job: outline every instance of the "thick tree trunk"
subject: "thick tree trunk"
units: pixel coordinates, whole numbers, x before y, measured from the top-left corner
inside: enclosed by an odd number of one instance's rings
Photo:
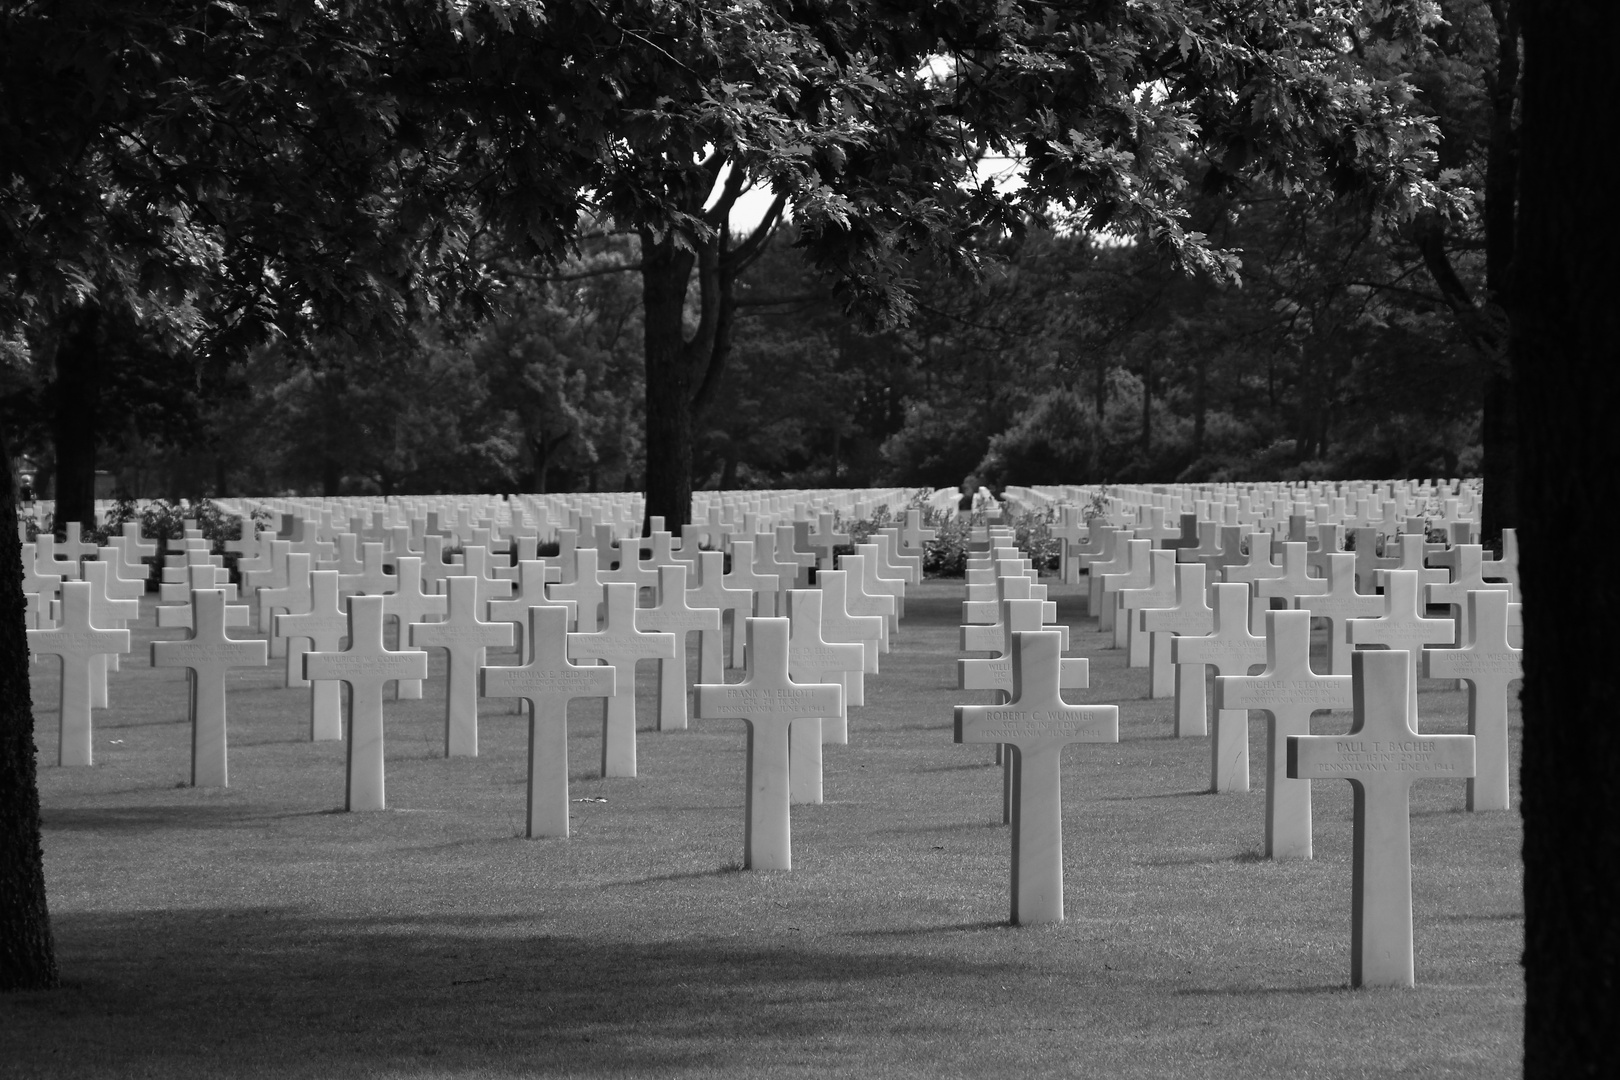
[[[1620,894],[1620,832],[1613,819],[1620,797],[1620,682],[1609,665],[1576,670],[1571,663],[1611,633],[1612,613],[1620,607],[1620,585],[1612,575],[1596,574],[1588,587],[1570,589],[1570,555],[1615,534],[1620,518],[1612,491],[1620,466],[1613,421],[1620,409],[1615,372],[1620,369],[1620,312],[1608,277],[1620,242],[1620,221],[1614,213],[1613,172],[1593,143],[1593,133],[1612,129],[1614,101],[1620,100],[1620,70],[1611,53],[1620,35],[1620,6],[1609,0],[1522,3],[1524,49],[1522,157],[1511,337],[1520,442],[1520,526],[1525,634],[1523,791],[1526,985],[1525,1076],[1529,1080],[1620,1076],[1620,919],[1615,918],[1615,897]]]
[[[21,551],[17,532],[16,485],[7,433],[0,427],[0,567],[0,991],[43,989],[57,985],[57,970],[46,896],[41,843],[41,828],[21,570]]]
[[[93,306],[85,306],[70,316],[57,347],[52,392],[52,435],[56,457],[54,529],[61,530],[66,522],[80,522],[87,530],[97,525],[95,510],[95,477],[99,419],[101,353],[104,347],[101,312]]]
[[[1494,323],[1504,323],[1515,250],[1514,230],[1518,197],[1519,148],[1515,112],[1519,100],[1520,44],[1518,0],[1492,0],[1491,8],[1498,36],[1497,67],[1490,88],[1492,117],[1487,153],[1484,220],[1485,226],[1487,312]],[[1517,429],[1511,371],[1505,356],[1496,355],[1485,380],[1483,411],[1483,474],[1486,496],[1482,524],[1482,538],[1486,544],[1497,545],[1503,528],[1519,526]]]
[[[646,415],[646,517],[662,516],[672,530],[690,520],[693,452],[693,390],[684,334],[684,318],[687,290],[694,262],[692,253],[678,249],[670,240],[654,243],[644,236],[642,246]]]

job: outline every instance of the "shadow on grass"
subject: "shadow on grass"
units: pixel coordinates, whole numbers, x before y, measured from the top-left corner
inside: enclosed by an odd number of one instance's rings
[[[64,984],[60,991],[0,996],[0,1056],[6,1075],[87,1078],[142,1076],[287,1077],[401,1075],[646,1075],[673,1069],[734,1067],[772,1044],[829,1037],[879,1044],[895,1018],[885,1009],[850,1012],[847,1002],[876,992],[897,994],[924,1007],[911,1015],[934,1038],[949,1038],[953,1003],[969,998],[987,977],[1006,978],[1017,964],[803,946],[796,937],[765,944],[700,939],[657,943],[544,935],[524,916],[326,917],[282,909],[205,909],[65,914],[55,920]]]
[[[1110,796],[1103,797],[1098,801],[1134,801],[1152,799],[1178,798],[1207,795],[1213,793],[1207,788],[1182,791]]]
[[[1227,997],[1285,995],[1314,996],[1328,994],[1349,994],[1357,992],[1347,983],[1296,987],[1247,987],[1182,988],[1170,992],[1175,996],[1202,996]]]
[[[1270,861],[1260,852],[1251,850],[1234,854],[1218,855],[1201,855],[1184,857],[1138,858],[1132,860],[1134,865],[1151,866],[1213,865],[1219,863],[1256,864]]]
[[[252,820],[266,820],[284,815],[268,815],[244,801],[240,803],[212,803],[199,800],[158,806],[91,808],[44,808],[41,821],[47,830],[79,831],[139,831],[170,827],[191,830],[235,827]],[[177,787],[170,785],[169,790],[195,790],[188,785]]]
[[[675,873],[633,879],[605,882],[602,887],[617,887],[643,885],[664,882],[707,879],[741,873],[745,869],[740,862],[732,862],[721,866],[706,870]]]
[[[889,938],[918,936],[954,932],[977,932],[991,930],[1015,930],[1020,929],[1006,920],[987,920],[977,922],[897,928],[889,928],[849,931],[844,936],[864,938]]]

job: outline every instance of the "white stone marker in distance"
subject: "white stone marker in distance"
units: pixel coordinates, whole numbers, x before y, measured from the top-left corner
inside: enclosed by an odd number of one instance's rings
[[[410,646],[415,649],[444,648],[447,654],[445,733],[445,756],[478,756],[478,706],[479,672],[484,665],[487,647],[513,645],[513,626],[508,622],[486,622],[479,617],[480,583],[475,576],[458,575],[446,578],[448,605],[446,618],[440,622],[412,624],[409,629]]]
[[[601,775],[605,777],[635,777],[637,773],[636,738],[636,664],[639,659],[672,659],[675,650],[674,635],[666,633],[644,633],[636,628],[637,585],[615,581],[606,585],[606,613],[602,629],[594,633],[573,633],[568,638],[568,655],[574,659],[596,659],[618,670],[615,692],[607,698],[603,727]]]
[[[383,596],[352,596],[347,598],[349,648],[343,651],[311,651],[304,656],[305,677],[317,685],[347,682],[351,688],[347,756],[345,809],[349,811],[385,810],[383,692],[386,682],[402,679],[426,679],[428,658],[424,651],[390,651],[383,642]],[[336,571],[318,572],[333,574],[335,588]]]
[[[61,659],[61,679],[58,765],[63,766],[88,766],[93,764],[91,709],[92,668],[104,654],[129,651],[131,634],[127,629],[101,630],[91,624],[92,584],[84,581],[62,581],[60,588],[60,625],[50,629],[30,629],[26,631],[29,648],[34,655],[58,655]]]
[[[1214,586],[1215,631],[1203,637],[1178,637],[1172,640],[1172,660],[1177,664],[1201,664],[1215,668],[1215,675],[1247,675],[1252,666],[1263,663],[1266,658],[1265,640],[1249,631],[1249,585],[1242,583],[1219,583]],[[1249,788],[1248,722],[1246,709],[1217,709],[1214,714],[1211,745],[1212,774],[1211,787],[1212,792],[1247,792]]]
[[[686,586],[687,566],[679,564],[664,564],[657,567],[659,604],[652,608],[639,608],[634,612],[637,629],[673,634],[675,656],[658,660],[658,689],[657,730],[684,730],[688,727],[687,668],[687,637],[689,632],[718,633],[722,626],[722,612],[714,608],[690,607],[689,602],[690,593]]]
[[[334,570],[310,572],[310,611],[296,614],[277,613],[273,619],[276,637],[309,639],[310,644],[304,655],[314,652],[336,653],[351,621],[339,605],[338,572]],[[311,741],[337,740],[343,737],[341,704],[343,691],[337,681],[316,682],[311,683]],[[309,681],[306,664],[302,675]]]
[[[1267,666],[1259,675],[1221,676],[1216,681],[1217,710],[1264,710],[1267,714],[1266,798],[1264,854],[1271,859],[1312,858],[1312,816],[1310,780],[1289,779],[1286,769],[1287,738],[1297,735],[1310,735],[1310,718],[1314,711],[1348,707],[1353,703],[1349,676],[1317,676],[1310,666],[1310,612],[1301,610],[1271,610],[1265,611]]]
[[[1288,777],[1296,779],[1346,779],[1353,786],[1353,878],[1351,980],[1353,986],[1412,986],[1415,982],[1411,885],[1410,789],[1418,778],[1464,778],[1474,773],[1474,736],[1419,735],[1414,728],[1407,686],[1410,676],[1410,660],[1399,650],[1357,651],[1352,658],[1354,718],[1351,730],[1344,736],[1295,736],[1288,738]]]
[[[1012,747],[1017,756],[1013,799],[1011,912],[1014,924],[1060,921],[1064,919],[1061,784],[1062,747],[1074,742],[1118,742],[1118,706],[1070,706],[1062,700],[1059,687],[1062,668],[1059,632],[1047,630],[1017,632],[1012,639],[1013,700],[1005,705],[955,707],[955,741],[959,743],[1001,743]]]
[[[846,675],[861,673],[865,662],[865,647],[859,642],[832,643],[825,640],[821,632],[822,592],[816,588],[788,592],[788,617],[790,624],[789,674],[792,679],[806,683],[836,682],[845,686]],[[839,717],[804,718],[793,721],[790,731],[790,796],[793,803],[820,804],[823,800],[823,763],[822,744],[828,741],[826,729],[835,724],[841,725],[847,743],[847,712],[850,702],[846,688]]]
[[[611,697],[616,689],[616,669],[611,666],[576,666],[567,660],[568,608],[558,605],[537,605],[529,607],[528,647],[532,659],[522,666],[485,667],[482,671],[483,693],[490,698],[521,698],[530,702],[530,717],[526,836],[565,837],[569,836],[568,707],[574,697]]]
[[[1510,775],[1508,745],[1507,695],[1509,683],[1523,678],[1522,650],[1508,644],[1510,594],[1505,589],[1472,590],[1466,593],[1464,645],[1460,648],[1423,650],[1423,675],[1428,678],[1460,678],[1469,686],[1468,731],[1476,740],[1476,775],[1467,780],[1467,806],[1470,811],[1507,810],[1510,804]]]
[[[843,706],[843,687],[837,684],[801,684],[789,677],[790,619],[749,617],[746,621],[747,673],[744,681],[734,684],[699,684],[696,688],[696,714],[699,719],[742,719],[748,725],[744,868],[791,870],[789,731],[795,719],[838,715]]]
[[[236,641],[226,635],[226,594],[222,589],[192,590],[191,604],[195,629],[189,639],[177,641],[155,641],[151,643],[151,666],[189,668],[191,675],[188,708],[192,730],[191,786],[228,786],[226,678],[232,666],[266,666],[268,662],[268,642],[262,639]]]

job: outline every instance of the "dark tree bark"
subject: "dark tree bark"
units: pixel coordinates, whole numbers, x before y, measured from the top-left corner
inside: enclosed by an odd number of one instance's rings
[[[1489,90],[1492,108],[1485,183],[1485,210],[1486,282],[1488,310],[1497,326],[1503,326],[1515,245],[1514,225],[1517,212],[1519,156],[1515,111],[1519,100],[1520,38],[1518,0],[1492,0],[1491,8],[1498,35],[1497,68]],[[1489,364],[1484,390],[1482,471],[1487,495],[1482,522],[1482,540],[1497,546],[1502,529],[1519,526],[1517,459],[1518,430],[1515,416],[1512,370],[1502,347],[1486,358]]]
[[[1572,553],[1615,534],[1620,518],[1613,492],[1620,456],[1614,425],[1620,406],[1620,312],[1609,277],[1620,242],[1612,169],[1594,139],[1613,129],[1613,104],[1620,99],[1620,67],[1611,54],[1620,33],[1620,7],[1609,0],[1542,0],[1521,4],[1524,47],[1522,154],[1510,345],[1519,420],[1525,642],[1523,792],[1526,986],[1525,1078],[1536,1080],[1620,1075],[1620,928],[1614,905],[1620,893],[1620,832],[1613,819],[1620,792],[1620,679],[1612,665],[1571,666],[1611,631],[1612,613],[1620,607],[1620,586],[1611,575],[1596,574],[1588,588],[1570,589],[1567,564]]]
[[[1151,351],[1144,354],[1142,380],[1142,417],[1141,446],[1144,459],[1151,453],[1152,389],[1152,379],[1153,373]]]
[[[44,881],[34,735],[22,588],[20,544],[17,531],[16,484],[7,432],[0,425],[0,460],[3,464],[0,495],[0,991],[43,989],[56,985],[58,977]]]
[[[101,389],[101,357],[106,344],[102,330],[103,320],[99,309],[89,304],[68,316],[57,344],[55,355],[55,377],[51,388],[52,434],[56,460],[54,529],[60,530],[66,522],[78,522],[88,529],[98,525],[95,510],[95,477]]]
[[[742,273],[763,252],[779,221],[786,197],[778,196],[754,230],[733,248],[727,222],[746,179],[740,170],[732,170],[713,206],[700,214],[713,231],[709,238],[687,237],[684,249],[668,234],[658,238],[645,228],[641,233],[643,293],[646,414],[646,505],[644,529],[653,517],[662,517],[671,529],[690,519],[696,425],[715,397],[729,358],[736,305],[735,284]],[[698,322],[689,335],[684,325],[688,288],[695,273],[698,286]],[[713,185],[713,181],[693,187],[695,217]],[[715,158],[705,165],[704,175],[717,178],[724,162]]]

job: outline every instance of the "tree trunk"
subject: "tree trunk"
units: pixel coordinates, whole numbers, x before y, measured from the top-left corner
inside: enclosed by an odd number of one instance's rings
[[[1146,353],[1143,360],[1142,389],[1142,419],[1141,446],[1144,460],[1151,454],[1151,416],[1152,394],[1152,361],[1150,353]]]
[[[1200,351],[1195,358],[1193,403],[1194,413],[1194,421],[1192,455],[1195,460],[1202,458],[1207,419],[1207,385],[1208,355]]]
[[[95,509],[95,477],[99,411],[101,352],[104,347],[101,312],[94,306],[83,307],[70,316],[57,347],[52,392],[52,435],[56,457],[54,529],[60,531],[66,522],[80,522],[87,530],[97,526]]]
[[[1609,0],[1543,2],[1522,4],[1524,52],[1519,209],[1510,344],[1518,412],[1522,570],[1525,627],[1522,789],[1526,1007],[1524,1076],[1529,1080],[1615,1076],[1620,1066],[1620,920],[1614,917],[1614,897],[1620,893],[1620,833],[1612,819],[1620,794],[1620,684],[1611,670],[1572,671],[1569,663],[1611,632],[1612,612],[1620,606],[1620,584],[1610,575],[1596,575],[1590,588],[1570,589],[1567,560],[1578,545],[1600,542],[1620,528],[1612,487],[1620,462],[1613,424],[1620,400],[1614,389],[1620,319],[1609,277],[1620,234],[1614,208],[1612,171],[1593,147],[1593,133],[1612,129],[1613,103],[1620,98],[1620,68],[1611,55],[1620,33],[1620,7]]]
[[[0,493],[0,991],[45,989],[56,985],[58,977],[44,879],[35,747],[22,586],[20,544],[17,531],[16,484],[7,432],[0,425],[0,461],[4,464]]]
[[[693,452],[693,389],[686,354],[684,319],[686,296],[694,261],[692,253],[677,248],[669,237],[657,242],[644,235],[642,242],[647,480],[646,517],[661,516],[673,530],[690,520]]]
[[[1497,66],[1490,90],[1492,118],[1487,151],[1484,215],[1488,314],[1499,324],[1504,318],[1515,248],[1514,224],[1517,212],[1519,157],[1515,112],[1519,100],[1520,30],[1517,0],[1492,0],[1491,8],[1498,36]],[[1503,528],[1518,526],[1517,430],[1511,369],[1499,348],[1485,380],[1482,433],[1483,453],[1482,470],[1486,495],[1482,523],[1482,541],[1497,546]]]

